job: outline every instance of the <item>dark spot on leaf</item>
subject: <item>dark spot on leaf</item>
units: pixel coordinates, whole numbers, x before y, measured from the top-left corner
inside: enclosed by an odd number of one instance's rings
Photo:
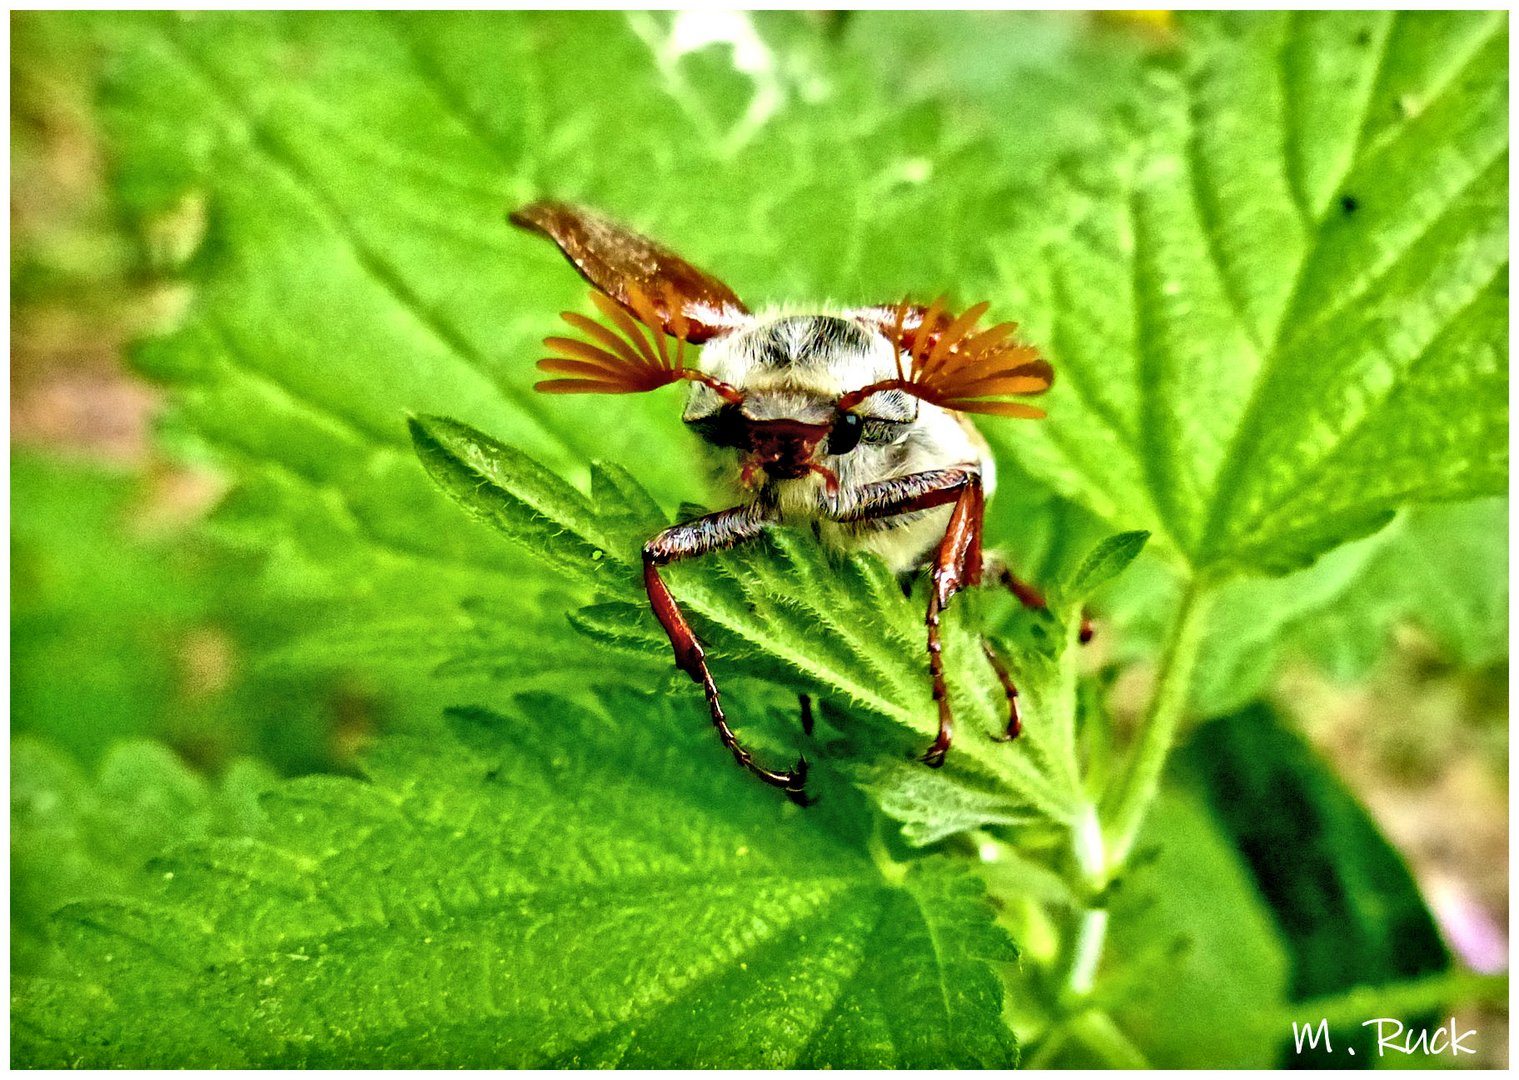
[[[1359,209],[1359,201],[1354,195],[1346,194],[1341,197],[1340,204],[1343,211],[1347,216],[1352,215]]]
[[[1364,28],[1357,33],[1355,40],[1356,45],[1363,47],[1370,45],[1372,40],[1371,30]]]

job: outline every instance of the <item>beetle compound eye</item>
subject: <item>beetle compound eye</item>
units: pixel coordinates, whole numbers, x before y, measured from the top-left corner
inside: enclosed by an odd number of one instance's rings
[[[853,450],[859,443],[863,428],[863,419],[853,412],[841,412],[835,421],[830,432],[827,450],[830,455],[843,455]]]
[[[747,425],[737,405],[729,404],[710,415],[688,423],[702,438],[719,447],[743,447],[747,441]]]

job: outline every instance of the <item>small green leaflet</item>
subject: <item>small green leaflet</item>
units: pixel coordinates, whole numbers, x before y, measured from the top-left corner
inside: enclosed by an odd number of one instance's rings
[[[150,896],[67,906],[53,922],[67,965],[57,978],[17,980],[13,1003],[13,1063],[33,1067],[1012,1067],[1017,1049],[1002,1020],[1002,986],[991,966],[1016,959],[975,878],[941,857],[901,865],[867,853],[861,815],[846,795],[802,812],[729,767],[714,768],[700,711],[616,691],[590,710],[548,696],[525,699],[509,718],[475,708],[454,713],[455,738],[388,738],[365,763],[366,781],[318,776],[282,784],[264,801],[268,822],[247,838],[186,844],[156,860]]]
[[[1130,531],[1108,537],[1093,548],[1065,581],[1060,584],[1057,593],[1059,603],[1078,602],[1086,598],[1123,572],[1140,554],[1149,538],[1149,533],[1142,531]]]

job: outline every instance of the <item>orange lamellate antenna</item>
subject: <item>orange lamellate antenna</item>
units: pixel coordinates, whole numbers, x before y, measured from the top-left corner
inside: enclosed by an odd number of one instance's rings
[[[1050,388],[1053,372],[1033,347],[1008,342],[1017,324],[1002,322],[976,334],[975,328],[990,306],[983,301],[953,319],[945,310],[943,296],[930,304],[915,327],[907,329],[908,303],[899,304],[890,334],[896,351],[898,377],[846,393],[837,404],[842,411],[854,408],[874,393],[895,388],[947,409],[1015,417],[1043,418],[1045,411],[1019,402],[1000,400],[1011,395],[1034,395]],[[904,370],[904,347],[911,359],[910,371]]]
[[[905,334],[905,323],[909,308],[909,303],[905,300],[896,308],[896,317],[891,338],[894,348],[894,356],[898,379],[907,382],[907,375],[904,369],[902,358],[902,344]]]
[[[670,345],[670,336],[647,293],[633,285],[628,289],[631,312],[600,291],[591,291],[591,299],[610,327],[576,312],[562,312],[561,317],[590,340],[554,336],[543,339],[545,346],[562,354],[538,360],[539,369],[567,377],[536,382],[534,390],[552,394],[581,393],[642,393],[682,380],[702,382],[728,402],[741,403],[742,392],[686,364],[689,323],[677,304],[667,303],[669,328],[674,331],[674,349]]]

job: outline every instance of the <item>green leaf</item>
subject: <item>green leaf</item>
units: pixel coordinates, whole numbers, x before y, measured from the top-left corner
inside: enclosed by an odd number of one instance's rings
[[[1123,572],[1139,555],[1149,538],[1149,533],[1142,531],[1131,531],[1108,537],[1091,550],[1077,568],[1059,587],[1058,594],[1063,602],[1077,601],[1088,596]]]
[[[993,967],[1016,956],[972,877],[939,857],[906,865],[874,862],[843,798],[802,811],[760,788],[727,762],[700,712],[617,694],[593,711],[548,697],[528,699],[511,719],[477,709],[455,714],[459,739],[388,739],[365,762],[366,781],[326,777],[284,783],[265,801],[269,824],[250,839],[180,846],[156,862],[157,886],[148,900],[72,905],[56,921],[69,969],[61,978],[17,981],[12,1052],[21,1065],[286,1067],[599,1066],[1011,1067],[1016,1056]]]
[[[1508,653],[1508,502],[1503,498],[1447,505],[1412,508],[1375,536],[1341,546],[1307,569],[1278,578],[1247,578],[1222,585],[1210,617],[1192,693],[1195,711],[1203,715],[1224,715],[1269,692],[1278,674],[1292,661],[1311,660],[1333,678],[1346,683],[1365,676],[1385,654],[1397,627],[1417,626],[1449,660],[1470,669],[1494,662]],[[1178,596],[1174,577],[1157,562],[1144,557],[1105,597],[1098,614],[1117,625],[1120,658],[1143,661],[1159,645]]]
[[[105,896],[145,895],[152,881],[145,864],[172,841],[252,832],[261,818],[256,796],[275,781],[266,767],[246,759],[234,762],[214,787],[161,746],[144,740],[116,743],[90,776],[58,748],[24,735],[11,741],[11,935],[13,973],[36,973],[56,959],[47,934],[47,918],[66,903]]]
[[[1332,606],[1287,628],[1287,648],[1311,655],[1338,679],[1347,682],[1366,673],[1380,656],[1391,630],[1402,624],[1417,625],[1451,661],[1470,668],[1495,663],[1508,656],[1509,558],[1509,500],[1489,499],[1446,507],[1414,508],[1389,530],[1394,535],[1371,554],[1362,572]]]
[[[874,765],[851,773],[867,783],[885,812],[910,824],[909,835],[921,844],[972,824],[1008,821],[1012,802],[1055,820],[1068,820],[1082,802],[1073,737],[1073,688],[1058,679],[1054,656],[1023,649],[1013,658],[1028,719],[1025,737],[1010,745],[992,740],[1006,725],[1005,696],[958,604],[946,624],[947,677],[959,712],[961,736],[945,774],[979,793],[951,799],[925,799],[920,789],[939,784],[916,775],[925,770],[888,767],[879,759],[910,758],[931,740],[938,721],[923,668],[925,598],[905,598],[896,580],[876,558],[835,556],[789,530],[775,529],[762,544],[710,557],[702,566],[674,564],[663,572],[720,666],[852,705],[871,734],[858,740],[856,750]],[[638,548],[659,526],[629,508],[653,506],[632,479],[618,473],[621,499],[587,497],[558,481],[524,455],[458,422],[425,418],[412,422],[419,455],[440,486],[475,517],[496,527],[523,556],[580,581],[608,602],[582,608],[571,620],[590,639],[642,658],[669,653],[668,643],[642,595]]]
[[[584,496],[565,481],[525,455],[458,422],[444,418],[424,417],[409,422],[416,454],[436,484],[476,519],[507,535],[523,551],[530,552],[564,578],[597,589],[630,592],[638,544],[663,525],[647,515],[658,510],[628,478],[598,483],[591,497]],[[637,491],[637,503],[628,503],[620,494],[626,490]],[[600,466],[599,478],[618,474],[607,466]],[[634,530],[626,531],[630,519]]]
[[[1281,1035],[1291,1027],[1272,1030],[1277,1008],[1285,999],[1290,967],[1274,925],[1236,851],[1211,818],[1205,802],[1193,792],[1172,786],[1156,801],[1140,839],[1141,850],[1152,854],[1122,882],[1112,904],[1111,942],[1104,979],[1098,984],[1120,995],[1114,1015],[1156,1068],[1268,1068],[1276,1066]]]
[[[926,846],[963,832],[994,825],[1021,825],[1036,819],[1027,803],[1001,785],[975,776],[946,776],[942,771],[924,769],[919,762],[879,760],[864,765],[844,766],[843,772],[873,794],[881,812],[902,824],[902,838],[913,846]]]
[[[1241,856],[1275,920],[1290,959],[1289,1000],[1301,1001],[1367,985],[1398,982],[1439,973],[1451,966],[1450,955],[1406,865],[1357,800],[1298,735],[1289,731],[1271,709],[1259,705],[1202,726],[1189,742],[1180,764],[1195,771],[1211,810]],[[1374,1032],[1357,1024],[1334,1030],[1335,1042],[1354,1046],[1369,1062],[1376,1047]],[[1283,1049],[1287,1062],[1328,1064],[1334,1059]]]
[[[1507,484],[1507,16],[1499,12],[1325,13],[1194,14],[1181,20],[1179,55],[1148,73],[1114,137],[1076,159],[1038,198],[1014,240],[998,247],[1009,309],[1022,316],[1029,339],[1044,344],[1059,375],[1048,401],[1050,421],[1017,429],[1020,461],[1119,527],[1149,529],[1159,548],[1195,571],[1286,571],[1305,565],[1339,543],[1382,527],[1403,504],[1496,494]]]

